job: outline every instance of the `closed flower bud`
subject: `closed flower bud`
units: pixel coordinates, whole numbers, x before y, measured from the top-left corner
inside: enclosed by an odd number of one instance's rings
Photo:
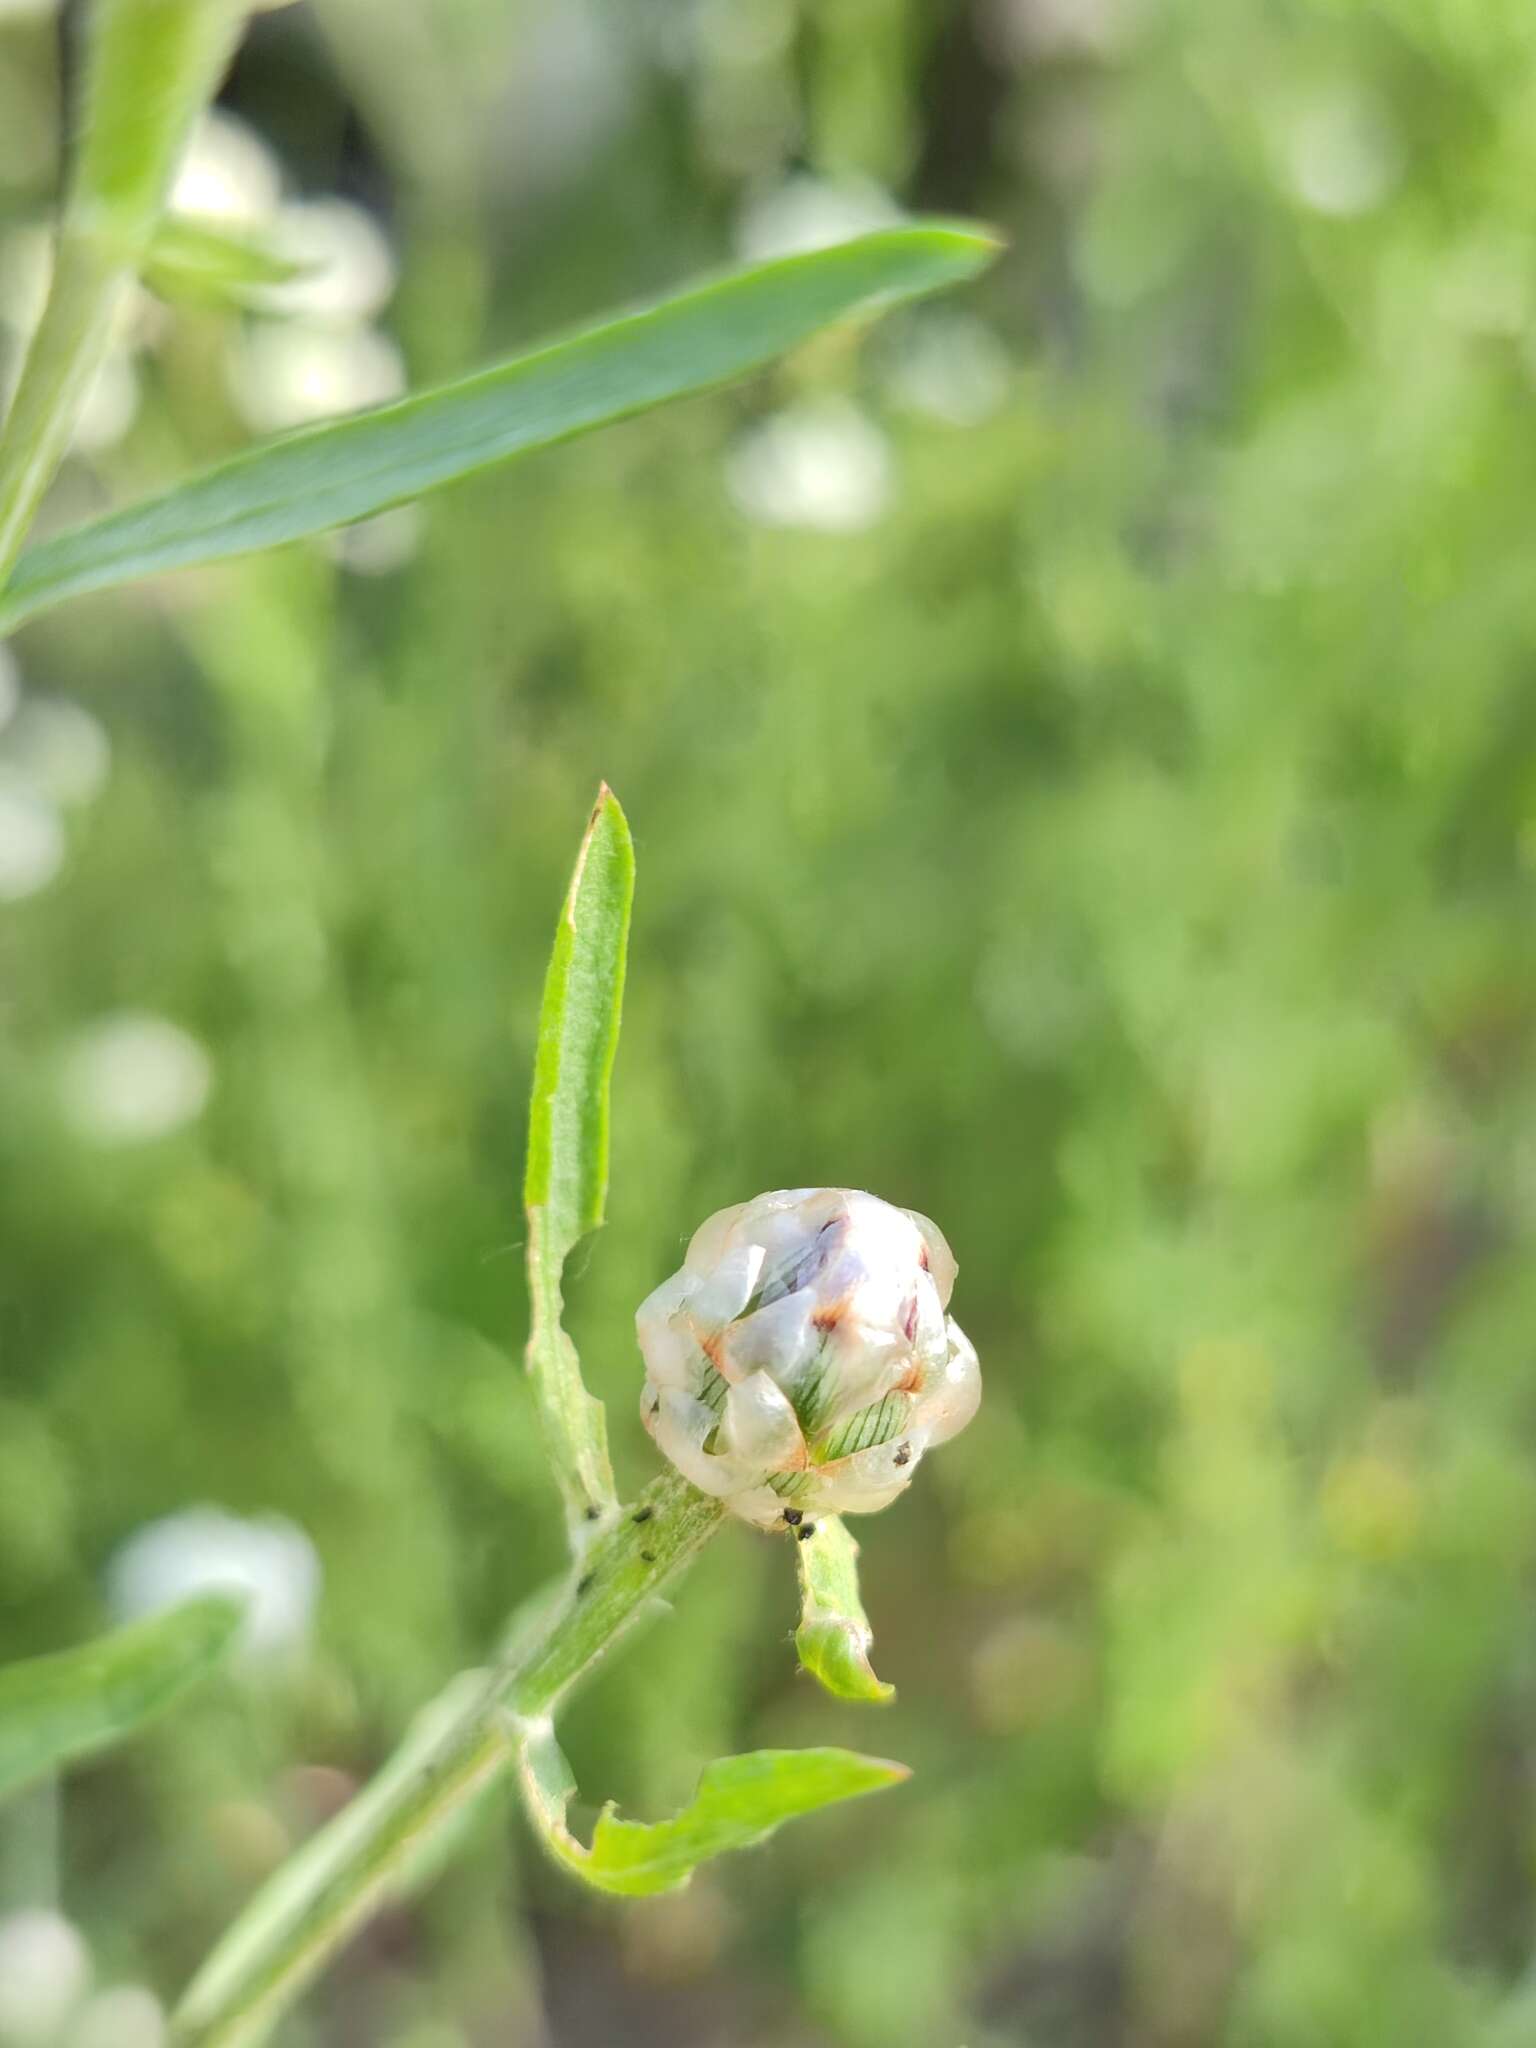
[[[929,1220],[864,1193],[840,1189],[799,1189],[768,1193],[712,1216],[692,1238],[682,1269],[650,1294],[635,1318],[648,1376],[640,1408],[645,1426],[677,1470],[740,1517],[763,1527],[883,1508],[905,1488],[927,1448],[958,1433],[974,1415],[981,1393],[976,1352],[946,1311],[957,1267],[943,1236]]]

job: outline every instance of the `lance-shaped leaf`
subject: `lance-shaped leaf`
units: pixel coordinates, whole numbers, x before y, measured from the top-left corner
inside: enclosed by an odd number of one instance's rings
[[[970,229],[920,223],[872,232],[837,246],[753,265],[591,328],[480,373],[379,409],[282,437],[157,496],[30,548],[19,559],[0,603],[0,630],[68,596],[281,543],[366,517],[493,464],[730,380],[779,356],[837,319],[950,286],[976,274],[995,256],[995,241]]]
[[[607,1185],[610,1081],[618,1041],[634,875],[634,854],[627,821],[612,792],[603,784],[587,827],[556,933],[543,995],[531,1105],[525,1190],[531,1329],[527,1356],[552,1457],[574,1530],[615,1504],[603,1409],[585,1390],[574,1346],[561,1325],[564,1262],[579,1240],[602,1223]]]
[[[71,1650],[0,1668],[0,1798],[71,1760],[97,1752],[134,1733],[216,1665],[230,1647],[243,1613],[243,1601],[233,1596],[209,1595]]]
[[[870,1663],[872,1633],[860,1597],[857,1570],[858,1545],[838,1517],[822,1517],[809,1537],[795,1544],[802,1594],[802,1618],[795,1639],[801,1665],[836,1697],[864,1701],[885,1701],[894,1697],[894,1687],[878,1679]]]
[[[643,1896],[682,1888],[699,1865],[723,1853],[759,1843],[787,1820],[831,1804],[899,1783],[910,1775],[905,1766],[836,1748],[757,1752],[717,1760],[706,1767],[692,1802],[672,1819],[650,1824],[619,1819],[611,1803],[599,1815],[591,1848],[584,1848],[567,1827],[566,1812],[575,1784],[548,1720],[519,1726],[519,1775],[530,1814],[551,1853],[591,1888],[628,1896]]]

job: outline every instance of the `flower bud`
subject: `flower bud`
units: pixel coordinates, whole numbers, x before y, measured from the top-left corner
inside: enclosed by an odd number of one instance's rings
[[[802,1524],[817,1515],[877,1511],[904,1489],[928,1447],[959,1433],[975,1412],[981,1393],[976,1351],[945,1312],[957,1269],[948,1245],[930,1220],[861,1192],[839,1189],[798,1189],[768,1193],[713,1215],[693,1236],[681,1270],[655,1290],[636,1313],[637,1333],[647,1372],[641,1419],[665,1455],[695,1486],[723,1500],[731,1512],[762,1527]]]

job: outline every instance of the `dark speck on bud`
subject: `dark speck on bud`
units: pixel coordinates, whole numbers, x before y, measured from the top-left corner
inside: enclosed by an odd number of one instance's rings
[[[576,1588],[577,1597],[583,1596],[591,1587],[595,1579],[595,1573],[589,1572],[578,1581]]]
[[[791,1527],[797,1527],[803,1520],[803,1512],[796,1508],[788,1507],[783,1510],[782,1520]]]
[[[638,1510],[631,1518],[635,1525],[643,1524],[652,1518],[654,1511],[652,1507],[648,1505]]]
[[[584,1517],[589,1523],[600,1519],[600,1509],[594,1504],[589,1503],[584,1510]]]
[[[813,1537],[816,1532],[816,1524],[812,1522],[802,1522],[796,1531],[797,1540],[803,1542]]]

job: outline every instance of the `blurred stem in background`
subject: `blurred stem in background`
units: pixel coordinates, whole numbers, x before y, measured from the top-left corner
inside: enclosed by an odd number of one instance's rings
[[[178,2008],[172,2035],[179,2048],[253,2048],[332,1955],[447,1826],[519,1759],[519,1725],[545,1723],[578,1680],[632,1625],[721,1525],[724,1507],[671,1474],[656,1481],[595,1540],[548,1614],[494,1675],[464,1673],[424,1715],[367,1791],[272,1880],[213,1951]]]
[[[106,354],[115,324],[143,265],[173,175],[194,121],[211,96],[234,49],[247,10],[241,0],[97,0],[89,11],[78,149],[64,206],[44,314],[33,336],[0,440],[0,587],[4,583],[71,436],[81,403]]]

